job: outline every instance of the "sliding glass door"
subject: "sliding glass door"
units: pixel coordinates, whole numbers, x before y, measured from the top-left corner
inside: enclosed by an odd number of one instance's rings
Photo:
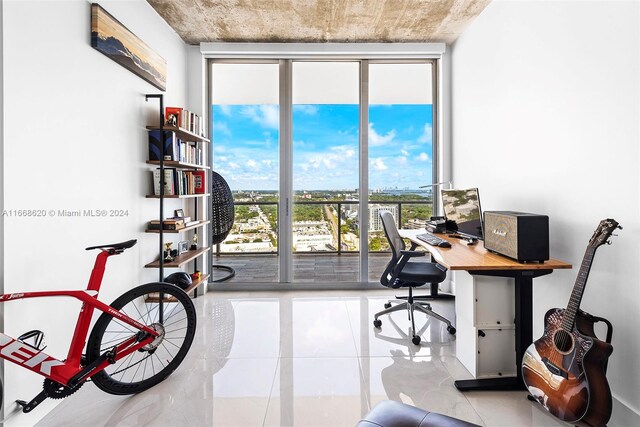
[[[378,281],[389,259],[386,253],[389,249],[380,218],[380,212],[390,211],[396,220],[397,228],[423,228],[433,211],[432,185],[434,174],[434,151],[433,67],[431,63],[424,62],[412,63],[385,63],[369,63],[368,152],[369,156],[368,203],[369,281]]]
[[[391,211],[401,228],[421,228],[432,213],[435,169],[436,80],[435,61],[374,61],[362,60],[340,61],[282,60],[278,61],[210,61],[211,132],[213,144],[213,168],[230,183],[236,205],[235,225],[228,238],[214,249],[214,262],[237,268],[234,283],[290,282],[319,286],[347,283],[377,282],[390,256],[379,218],[380,211]]]
[[[278,223],[279,181],[279,63],[236,63],[216,62],[212,64],[211,95],[211,132],[213,147],[213,169],[227,181],[232,191],[235,205],[235,223],[226,240],[213,248],[214,262],[234,267],[237,275],[236,281],[249,282],[279,282],[278,256],[279,252]]]
[[[359,62],[292,62],[293,195],[293,282],[331,283],[359,281],[359,243],[357,229],[359,173],[358,143],[359,139]]]

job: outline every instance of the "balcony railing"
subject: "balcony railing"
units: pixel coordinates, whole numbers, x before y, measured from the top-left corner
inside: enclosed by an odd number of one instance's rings
[[[342,205],[356,205],[360,203],[356,200],[327,200],[323,201],[294,201],[294,221],[295,219],[295,205],[323,205],[336,206],[337,217],[337,224],[329,225],[337,228],[331,232],[337,239],[337,247],[335,250],[307,251],[295,251],[296,254],[335,254],[339,255],[360,252],[357,250],[343,250],[341,228],[344,223]],[[367,201],[368,205],[393,206],[397,206],[396,225],[400,228],[403,223],[402,211],[403,206],[408,205],[432,205],[432,200],[421,200],[385,201]],[[216,245],[216,255],[228,256],[229,255],[277,255],[279,252],[279,245],[276,246],[274,251],[222,251],[220,245]],[[276,214],[278,210],[279,202],[270,202],[245,201],[241,202],[235,202],[235,206],[275,206]],[[278,220],[276,216],[275,227],[274,231],[277,235]],[[385,251],[369,251],[372,252],[387,252]]]

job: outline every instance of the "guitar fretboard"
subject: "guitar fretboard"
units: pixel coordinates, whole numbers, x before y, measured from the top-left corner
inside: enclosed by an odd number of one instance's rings
[[[573,330],[576,314],[579,308],[584,292],[587,280],[592,264],[596,248],[588,246],[585,252],[581,266],[573,288],[573,290],[563,317],[561,326],[565,331],[570,332]]]

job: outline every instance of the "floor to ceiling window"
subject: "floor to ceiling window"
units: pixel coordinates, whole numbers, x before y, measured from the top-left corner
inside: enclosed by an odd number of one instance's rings
[[[229,181],[236,204],[235,224],[228,238],[213,251],[216,262],[237,268],[234,283],[292,282],[318,286],[346,283],[377,282],[389,258],[388,247],[379,219],[380,211],[390,210],[401,228],[421,228],[432,213],[436,152],[434,148],[435,84],[433,60],[409,61],[339,61],[282,60],[248,62],[210,61],[211,124],[213,147],[213,168]]]
[[[379,279],[385,266],[375,262],[380,253],[389,249],[380,218],[381,211],[391,211],[399,228],[423,228],[432,213],[432,188],[427,186],[433,182],[433,113],[432,76],[433,68],[431,63],[420,62],[416,63],[369,63],[369,102],[368,143],[369,165],[368,213],[369,217],[368,231],[369,251],[369,281],[375,281]]]
[[[357,212],[359,177],[359,62],[293,62],[292,67],[293,190],[294,196],[292,232],[293,236],[293,280],[297,282],[358,282],[359,278]]]
[[[235,206],[235,223],[227,239],[214,248],[214,257],[236,256],[238,272],[254,281],[261,282],[279,282],[278,255],[279,149],[279,63],[235,63],[217,62],[212,64],[211,106],[213,154],[214,170],[223,176],[232,190]]]

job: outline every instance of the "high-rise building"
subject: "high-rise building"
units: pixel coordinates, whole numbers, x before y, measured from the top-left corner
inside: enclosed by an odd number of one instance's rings
[[[397,220],[398,211],[396,205],[379,205],[369,205],[369,232],[378,231],[382,231],[383,229],[382,221],[380,217],[380,212],[387,211],[391,212],[392,216]]]

